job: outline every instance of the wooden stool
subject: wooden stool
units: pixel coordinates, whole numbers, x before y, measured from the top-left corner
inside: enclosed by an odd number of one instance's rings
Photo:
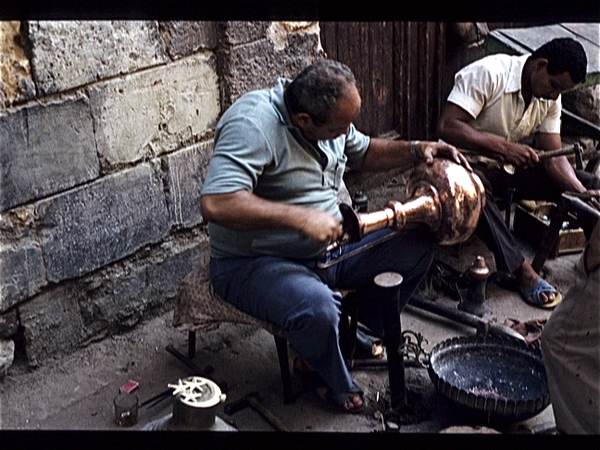
[[[176,299],[176,305],[173,320],[173,326],[179,329],[188,331],[188,356],[191,360],[195,354],[196,333],[216,330],[222,322],[238,323],[250,325],[262,328],[272,334],[274,338],[278,356],[283,386],[284,403],[291,403],[293,399],[289,361],[288,343],[285,331],[279,327],[257,319],[241,311],[223,300],[219,295],[215,293],[210,282],[210,277],[207,269],[201,268],[192,272],[184,279],[179,288]]]

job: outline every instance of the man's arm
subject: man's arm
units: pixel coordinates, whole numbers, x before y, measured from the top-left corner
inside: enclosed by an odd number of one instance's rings
[[[470,125],[470,121],[474,119],[466,110],[451,102],[447,102],[438,123],[437,132],[439,137],[445,141],[460,148],[472,150],[493,158],[498,158],[513,165],[530,167],[538,163],[539,159],[536,152],[530,147],[524,144],[510,142],[498,136],[481,132]]]
[[[300,206],[266,200],[246,190],[241,190],[233,193],[223,194],[206,194],[201,197],[202,214],[205,220],[236,230],[249,230],[265,228],[283,228],[296,229],[316,242],[327,243],[333,242],[339,239],[343,233],[341,223],[328,213]]]
[[[351,168],[362,171],[383,171],[405,166],[415,161],[415,157],[411,153],[411,141],[393,140],[378,138],[371,138],[369,146],[365,155],[360,165]],[[471,171],[471,167],[462,154],[461,154],[452,146],[445,143],[426,141],[418,141],[414,148],[416,158],[431,164],[435,157],[444,157],[464,166]]]
[[[582,193],[587,190],[578,179],[572,165],[569,161],[566,156],[560,156],[558,157],[548,158],[543,161],[544,166],[548,175],[557,186],[566,191],[570,191]],[[535,140],[537,149],[546,151],[560,149],[562,145],[560,134],[556,133],[538,133]]]

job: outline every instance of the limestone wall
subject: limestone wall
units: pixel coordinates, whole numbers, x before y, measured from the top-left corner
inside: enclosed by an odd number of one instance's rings
[[[208,262],[208,239],[199,204],[199,194],[212,148],[213,129],[224,110],[246,91],[271,85],[281,75],[290,77],[322,55],[317,23],[261,22],[46,21],[38,22],[0,22],[0,355],[8,354],[0,363],[0,376],[16,353],[26,355],[31,366],[39,365],[45,357],[60,354],[131,327],[148,317],[171,309],[178,284],[189,271]]]

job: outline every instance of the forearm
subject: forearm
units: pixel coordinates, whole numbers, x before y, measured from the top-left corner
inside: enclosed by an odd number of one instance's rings
[[[402,140],[393,140],[377,138],[371,138],[370,144],[362,163],[357,167],[353,167],[353,169],[363,171],[383,171],[405,166],[415,161],[410,151],[411,142]]]
[[[569,161],[566,156],[560,156],[547,159],[543,161],[544,167],[551,180],[560,188],[566,191],[585,192],[586,188],[581,183],[578,179],[572,165]],[[562,141],[559,133],[537,133],[535,141],[537,150],[549,151],[562,148]]]
[[[456,148],[446,143],[441,142],[423,141],[410,141],[378,139],[374,138],[371,142],[362,163],[358,168],[354,166],[353,168],[357,170],[372,171],[383,171],[406,166],[409,164],[423,161],[427,164],[433,164],[435,158],[442,157],[453,161],[458,164],[462,165],[470,171],[472,170],[469,164],[466,160],[463,155],[458,152]]]
[[[508,143],[505,139],[491,134],[482,132],[474,128],[470,125],[460,120],[447,120],[441,122],[438,128],[438,134],[441,139],[461,149],[471,150],[483,155],[496,158],[505,156]]]
[[[310,210],[299,206],[266,200],[250,192],[243,190],[229,194],[203,195],[201,202],[203,216],[205,220],[236,230],[248,230],[268,228],[288,228],[301,230],[306,223]]]
[[[544,161],[544,166],[549,177],[557,186],[563,190],[577,192],[581,193],[587,190],[583,184],[579,181],[571,164],[565,156],[550,158]]]
[[[215,223],[227,228],[241,231],[274,228],[284,228],[296,230],[316,242],[329,243],[339,239],[343,232],[341,222],[329,213],[315,209],[285,203],[266,200],[250,192],[242,190],[231,194],[205,195],[201,199],[203,217],[208,221]]]

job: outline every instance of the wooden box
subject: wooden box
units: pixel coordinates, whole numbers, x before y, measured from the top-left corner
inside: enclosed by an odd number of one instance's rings
[[[539,202],[534,210],[529,210],[520,205],[516,205],[513,225],[515,233],[523,237],[536,246],[539,246],[548,229],[553,210],[557,206],[553,203],[547,202]],[[579,252],[583,250],[586,242],[585,236],[582,229],[578,227],[573,217],[569,217],[569,219],[563,223],[563,227],[560,231],[554,246],[551,251],[549,256],[554,257],[559,255],[575,253]]]

